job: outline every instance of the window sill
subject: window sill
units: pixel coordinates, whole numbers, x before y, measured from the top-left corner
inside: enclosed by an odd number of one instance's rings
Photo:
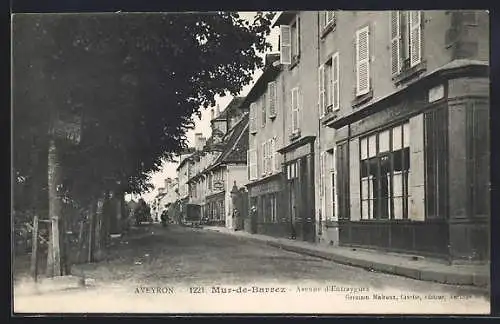
[[[412,67],[409,67],[405,69],[396,76],[392,78],[395,84],[398,85],[409,81],[416,78],[424,72],[425,72],[427,67],[425,61],[421,61],[420,63]]]
[[[373,98],[373,89],[369,89],[371,90],[367,93],[356,97],[351,103],[352,107],[355,108],[356,108],[369,101]]]
[[[328,24],[322,29],[320,37],[322,39],[324,39],[327,34],[335,29],[336,25],[336,20],[334,19],[333,21]]]

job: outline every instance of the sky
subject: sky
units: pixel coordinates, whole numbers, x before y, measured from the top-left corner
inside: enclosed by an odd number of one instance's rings
[[[164,163],[160,171],[151,175],[152,177],[150,182],[154,185],[154,189],[147,193],[144,193],[140,196],[147,201],[152,201],[156,195],[158,187],[163,187],[164,181],[167,177],[173,178],[177,177],[176,173],[177,163]],[[195,123],[195,127],[193,130],[189,130],[186,134],[188,141],[190,147],[194,146],[194,133],[202,133],[205,138],[209,138],[211,134],[210,121],[210,107],[206,109],[202,108],[201,121],[197,116],[193,116]],[[225,109],[225,107],[229,104],[233,97],[229,95],[222,97],[216,96],[216,104],[218,104],[221,112]],[[277,51],[278,45],[278,37],[279,31],[275,28],[268,37],[268,41],[272,44],[272,51]],[[239,95],[242,96],[246,96],[251,89],[255,81],[259,78],[262,73],[261,70],[257,70],[254,74],[252,83],[244,87]],[[252,20],[256,12],[240,12],[240,16],[248,20]],[[127,195],[126,200],[129,200],[131,197]]]

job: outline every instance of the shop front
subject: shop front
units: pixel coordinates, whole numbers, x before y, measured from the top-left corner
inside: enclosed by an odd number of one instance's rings
[[[244,226],[246,232],[255,233],[279,237],[285,237],[289,236],[290,230],[290,223],[285,210],[279,207],[286,205],[283,199],[283,177],[281,172],[271,176],[247,185],[249,196],[249,213],[250,217]]]
[[[205,212],[205,218],[204,222],[208,225],[215,226],[225,226],[225,206],[224,202],[225,198],[225,190],[217,193],[210,195],[206,197]]]
[[[392,251],[441,257],[450,260],[489,260],[489,225],[490,215],[489,204],[489,107],[488,78],[480,72],[485,70],[477,67],[470,76],[471,70],[458,70],[437,75],[374,105],[330,124],[336,129],[336,153],[340,245],[366,247]]]
[[[314,148],[315,136],[307,136],[283,148],[279,151],[284,157],[283,172],[285,180],[283,193],[284,201],[283,209],[287,212],[289,227],[289,235],[293,239],[312,242],[316,242],[315,197],[314,166]]]

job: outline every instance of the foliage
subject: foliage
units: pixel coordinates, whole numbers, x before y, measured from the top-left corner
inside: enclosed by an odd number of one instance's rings
[[[264,63],[257,53],[270,48],[265,38],[270,32],[270,24],[273,14],[258,12],[253,22],[246,21],[233,11],[201,14],[160,13],[156,14],[70,14],[14,15],[13,20],[13,73],[14,167],[20,176],[30,177],[34,171],[31,153],[35,147],[46,151],[48,130],[55,115],[78,114],[84,118],[81,142],[78,146],[63,145],[61,159],[64,169],[66,190],[83,202],[119,185],[123,191],[138,193],[148,189],[148,172],[159,170],[162,159],[169,158],[186,147],[186,131],[193,127],[192,116],[200,113],[200,108],[215,105],[215,95],[236,94],[252,79],[253,71]]]

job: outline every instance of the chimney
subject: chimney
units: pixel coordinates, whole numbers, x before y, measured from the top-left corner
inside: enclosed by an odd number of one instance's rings
[[[218,117],[220,113],[220,111],[219,104],[216,105],[215,116]]]
[[[203,148],[202,142],[201,141],[202,137],[202,133],[195,133],[195,143],[194,145],[196,150],[199,151]]]

